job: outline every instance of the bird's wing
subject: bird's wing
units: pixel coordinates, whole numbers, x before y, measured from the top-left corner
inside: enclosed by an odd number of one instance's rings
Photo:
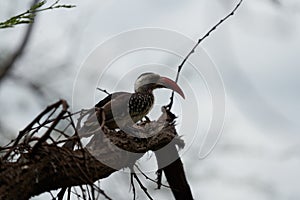
[[[105,125],[111,128],[116,128],[121,125],[121,127],[123,122],[126,123],[130,120],[129,107],[128,108],[130,98],[132,95],[131,93],[123,92],[119,92],[111,94],[110,99],[109,101],[104,101],[105,99],[103,101],[103,102],[107,102],[102,106],[103,111],[105,115]]]
[[[110,102],[112,98],[115,99],[117,99],[121,97],[127,96],[131,96],[132,94],[133,93],[123,92],[116,92],[111,94],[110,94],[106,97],[97,103],[95,106],[96,107],[100,108],[105,106],[106,104]]]
[[[95,105],[95,110],[90,114],[82,127],[79,131],[81,134],[85,135],[89,135],[94,134],[100,130],[100,127],[103,121],[102,116],[102,112],[104,113],[104,117],[105,125],[111,129],[118,128],[118,125],[124,125],[120,123],[125,122],[124,118],[126,118],[130,117],[128,110],[128,102],[132,94],[131,93],[123,92],[117,92],[112,94],[111,94],[106,97],[100,101]]]

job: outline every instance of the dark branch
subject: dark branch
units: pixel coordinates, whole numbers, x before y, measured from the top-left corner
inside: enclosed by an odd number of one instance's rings
[[[153,199],[149,193],[148,193],[147,189],[142,183],[138,177],[135,172],[133,172],[131,173],[134,178],[135,178],[139,185],[146,195],[150,200],[154,200]]]
[[[160,186],[163,186],[167,188],[170,188],[170,186],[162,184],[161,181],[159,184],[158,180],[155,180],[146,175],[136,164],[135,166],[142,175],[148,180],[150,180],[150,181],[155,183],[158,184],[159,187],[156,189],[160,189]]]
[[[49,191],[73,186],[84,185],[88,185],[92,187],[106,198],[110,199],[104,192],[93,183],[96,181],[106,177],[116,171],[125,167],[133,166],[137,159],[141,157],[150,150],[155,151],[172,142],[180,144],[181,140],[177,135],[174,124],[169,115],[165,110],[158,121],[154,121],[138,126],[141,134],[149,135],[149,130],[158,127],[161,131],[146,138],[136,138],[121,131],[108,130],[104,127],[103,132],[96,132],[91,141],[84,149],[80,144],[77,150],[72,150],[57,145],[58,141],[54,141],[53,136],[61,133],[56,131],[62,122],[66,122],[70,123],[69,127],[76,128],[71,119],[65,118],[71,115],[67,110],[67,103],[63,100],[61,100],[49,106],[40,114],[22,131],[14,142],[5,148],[1,148],[0,155],[4,155],[0,159],[0,199],[28,199],[33,196]],[[48,120],[52,123],[48,128],[40,129]],[[57,195],[58,199],[62,199],[66,190],[64,190]],[[136,156],[129,155],[128,152],[140,153]],[[109,166],[100,161],[111,161]],[[135,178],[145,192],[140,181],[135,177]],[[56,115],[56,121],[49,117]],[[46,132],[39,137],[41,131]],[[90,197],[94,196],[92,191]],[[74,139],[70,136],[69,140]],[[70,188],[67,193],[70,194]],[[98,139],[105,137],[106,139]]]
[[[132,171],[131,170],[130,177],[130,181],[132,189],[133,195],[133,200],[136,200],[136,192],[134,182],[134,174],[133,176],[134,172]]]
[[[160,173],[164,172],[166,178],[168,182],[174,196],[176,200],[192,200],[194,199],[189,185],[185,175],[185,173],[182,162],[175,145],[168,145],[168,146],[161,150],[159,153],[155,152],[156,157],[159,170],[160,169],[161,169]]]
[[[31,3],[30,9],[22,13],[11,18],[4,22],[0,22],[0,29],[3,28],[13,27],[14,25],[21,24],[29,24],[26,31],[24,36],[20,45],[16,50],[7,60],[2,63],[4,64],[0,64],[0,85],[3,80],[10,72],[13,68],[15,63],[22,55],[24,51],[24,50],[29,42],[30,38],[34,25],[34,21],[36,18],[36,14],[37,12],[41,12],[46,10],[50,10],[60,8],[72,8],[75,6],[73,5],[62,5],[58,4],[60,0],[56,0],[53,4],[46,8],[42,8],[43,5],[46,4],[46,1],[33,0],[32,5]]]
[[[112,94],[110,93],[105,89],[102,89],[98,87],[97,90],[98,90],[108,95]]]
[[[179,77],[180,73],[184,65],[190,56],[194,53],[196,49],[204,39],[206,39],[212,32],[216,30],[218,26],[219,26],[224,22],[231,16],[233,16],[236,11],[240,6],[243,1],[244,0],[240,0],[239,2],[231,12],[223,18],[208,31],[202,38],[198,39],[197,43],[194,46],[186,56],[183,60],[178,67],[177,73],[175,81],[177,84]],[[170,103],[165,107],[170,110],[172,108],[174,95],[174,91],[173,91],[170,98]]]
[[[35,128],[33,128],[35,124],[39,124],[40,120],[46,115],[52,111],[57,109],[61,104],[63,100],[61,100],[49,106],[34,119],[26,128],[19,132],[19,134],[15,140],[10,148],[3,157],[2,159],[4,160],[8,159],[8,158],[10,154],[17,146],[22,138],[32,130]]]
[[[61,0],[57,0],[49,6],[47,7],[42,7],[48,2],[45,0],[42,1],[38,1],[34,4],[26,11],[10,18],[7,20],[3,22],[0,22],[0,29],[9,28],[13,27],[20,24],[30,24],[34,22],[35,14],[38,12],[55,9],[62,8],[72,8],[76,6],[72,5],[65,5],[59,4]]]
[[[29,41],[32,31],[34,24],[35,23],[30,23],[26,31],[23,39],[20,46],[19,47],[13,54],[11,57],[9,57],[7,61],[2,65],[0,65],[0,84],[3,79],[12,69],[16,61],[22,54]],[[38,3],[38,0],[33,0],[32,7]],[[32,13],[35,14],[35,13],[36,12]]]

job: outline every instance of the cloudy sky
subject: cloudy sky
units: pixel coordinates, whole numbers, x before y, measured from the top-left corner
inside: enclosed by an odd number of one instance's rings
[[[188,145],[181,152],[186,171],[195,199],[251,199],[294,200],[299,199],[300,161],[299,91],[300,13],[300,3],[295,0],[245,0],[235,15],[222,25],[202,43],[184,67],[179,82],[186,94],[186,101],[176,96],[174,111],[178,116],[178,131]],[[12,77],[6,79],[0,87],[0,110],[7,115],[0,117],[1,144],[8,142],[46,106],[59,98],[67,99],[73,110],[90,107],[105,96],[94,89],[99,86],[110,91],[126,90],[132,91],[135,78],[144,71],[153,71],[174,78],[177,66],[196,41],[233,8],[237,2],[232,0],[148,1],[144,0],[106,1],[65,1],[61,3],[75,4],[77,8],[48,11],[38,14],[32,39],[23,57],[15,66]],[[101,186],[112,199],[127,199],[131,197],[128,172],[118,172],[101,182]],[[0,30],[0,60],[15,49],[21,39],[25,26],[21,25],[12,29]],[[0,21],[26,10],[31,1],[13,2],[1,0],[0,5]],[[160,106],[168,102],[169,91],[164,90],[155,92],[157,99],[151,118],[159,116]],[[154,199],[166,199],[171,197],[170,191],[165,189],[158,191],[152,183],[146,183]],[[151,176],[155,177],[153,159],[151,154],[139,162]],[[32,92],[25,84],[29,82],[37,83],[42,88],[40,93]],[[44,194],[33,199],[49,199],[50,195]],[[144,193],[138,192],[139,198],[144,199]],[[210,151],[216,141],[219,137],[217,145]]]

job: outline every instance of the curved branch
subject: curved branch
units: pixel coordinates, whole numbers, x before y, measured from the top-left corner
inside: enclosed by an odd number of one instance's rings
[[[35,147],[33,152],[29,152],[21,154],[19,159],[15,162],[10,161],[1,161],[0,174],[0,199],[26,199],[44,192],[61,188],[86,184],[91,184],[100,179],[107,177],[114,172],[125,167],[131,166],[145,153],[150,150],[155,151],[172,142],[180,145],[182,142],[177,135],[174,124],[167,120],[169,117],[165,111],[159,120],[138,126],[138,130],[143,134],[149,135],[149,131],[154,127],[163,127],[161,131],[147,138],[136,138],[121,131],[104,130],[103,134],[108,139],[99,139],[102,134],[95,134],[91,142],[83,149],[78,149],[73,151],[67,148],[44,142]],[[133,157],[127,152],[131,152],[140,153]],[[112,165],[108,166],[104,163],[108,160]],[[95,155],[100,156],[98,160]]]
[[[194,53],[196,49],[204,39],[206,39],[212,32],[216,30],[218,26],[219,26],[224,22],[230,17],[234,15],[236,11],[240,6],[243,1],[244,0],[240,0],[233,10],[223,18],[208,31],[204,36],[199,39],[190,51],[183,60],[178,67],[177,73],[175,81],[177,84],[179,77],[179,75],[181,71],[183,66],[190,56]],[[173,104],[174,92],[175,91],[173,91],[170,98],[170,103],[166,106],[170,111],[171,109]]]
[[[7,61],[1,66],[0,67],[0,84],[4,77],[10,72],[14,65],[14,64],[16,61],[22,54],[29,41],[32,31],[34,24],[35,23],[31,23],[29,24],[23,39],[22,42],[19,47],[13,54],[11,57],[9,57]],[[32,7],[38,3],[38,0],[33,0],[32,4],[31,8]]]

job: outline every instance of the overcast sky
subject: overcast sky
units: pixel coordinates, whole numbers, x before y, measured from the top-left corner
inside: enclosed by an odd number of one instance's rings
[[[195,199],[229,199],[250,199],[295,200],[300,198],[299,184],[300,176],[300,128],[299,124],[300,100],[299,59],[300,45],[300,3],[295,0],[278,1],[264,0],[246,0],[235,15],[222,25],[200,45],[196,52],[184,67],[179,83],[187,95],[186,101],[176,97],[174,112],[179,115],[178,124],[179,133],[187,141],[187,146],[181,153],[186,171]],[[62,1],[62,3],[76,4],[76,8],[55,10],[43,12],[38,15],[32,39],[22,59],[16,64],[13,74],[41,85],[44,95],[33,93],[21,82],[9,77],[0,87],[0,110],[7,115],[0,117],[1,144],[8,142],[46,106],[59,98],[67,99],[74,110],[89,107],[105,96],[94,89],[101,86],[109,91],[127,90],[133,92],[133,84],[136,77],[145,71],[153,71],[174,78],[176,67],[192,46],[206,31],[232,10],[238,1],[227,0],[153,1],[140,0],[110,1],[87,1]],[[101,183],[107,194],[114,199],[129,199],[132,195],[129,189],[129,175],[125,172],[117,172]],[[25,26],[21,25],[13,29],[0,30],[0,59],[4,57],[14,49],[20,40]],[[0,4],[0,22],[25,10],[31,1],[14,3],[2,0]],[[224,113],[221,108],[224,103],[226,112],[223,131],[218,143],[210,154],[202,160],[199,156],[205,155],[215,142],[219,132],[209,132],[212,119],[217,116],[217,126],[223,125],[222,117]],[[152,116],[154,118],[159,115],[160,106],[168,102],[169,91],[164,90],[155,92],[157,99]],[[151,194],[155,199],[171,198],[171,194],[166,188],[161,191],[154,190],[155,185],[148,183]],[[149,156],[139,163],[149,171],[150,176],[155,177],[153,161],[153,157]],[[208,133],[205,150],[200,148],[207,132]],[[49,199],[50,195],[46,194],[33,199]],[[143,193],[139,192],[140,200],[145,198]]]

